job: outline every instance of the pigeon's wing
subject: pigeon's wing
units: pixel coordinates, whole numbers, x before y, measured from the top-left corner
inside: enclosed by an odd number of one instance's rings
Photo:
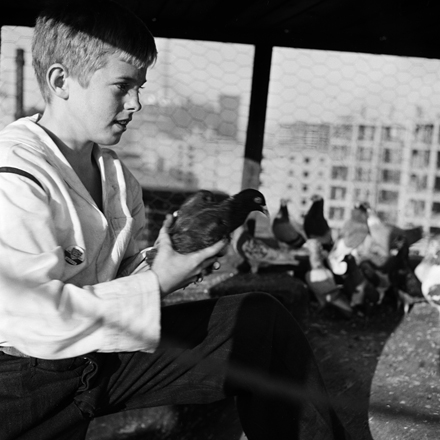
[[[181,253],[186,254],[203,249],[212,245],[222,239],[227,238],[229,229],[222,217],[218,215],[215,206],[201,211],[194,215],[179,216],[171,229],[170,227],[170,236],[174,249]]]
[[[214,196],[212,192],[205,190],[200,190],[188,197],[180,207],[176,214],[183,217],[195,215],[202,210],[214,203]]]
[[[349,219],[342,228],[341,233],[341,237],[343,240],[345,245],[349,248],[354,249],[360,245],[365,239],[369,233],[369,229],[367,223],[354,219]]]

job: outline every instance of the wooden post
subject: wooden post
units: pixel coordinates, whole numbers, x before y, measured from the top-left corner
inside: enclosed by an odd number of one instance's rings
[[[24,112],[23,105],[24,100],[23,97],[24,71],[24,50],[19,47],[16,51],[16,96],[15,115],[15,119],[18,119],[23,116]]]
[[[242,188],[258,188],[260,184],[260,176],[263,145],[267,104],[270,76],[272,53],[272,45],[258,44],[255,48],[250,105],[244,156],[244,162],[242,180]]]

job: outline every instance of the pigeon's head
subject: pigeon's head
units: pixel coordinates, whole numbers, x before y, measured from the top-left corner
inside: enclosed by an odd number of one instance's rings
[[[354,206],[355,209],[362,211],[366,213],[370,210],[370,206],[369,202],[365,201],[363,202],[357,202]]]
[[[266,218],[270,216],[267,208],[265,199],[263,195],[260,191],[253,189],[245,189],[230,198],[228,203],[229,207],[229,214],[231,230],[234,230],[244,223],[251,213],[262,213]]]
[[[310,209],[309,215],[319,215],[317,214],[323,211],[324,204],[324,200],[323,197],[317,194],[313,194],[310,199],[312,203],[309,209]]]
[[[365,202],[361,203],[356,203],[353,208],[351,214],[353,220],[359,221],[363,222],[363,223],[367,221],[368,215],[369,205]]]
[[[311,201],[314,202],[318,202],[324,199],[323,198],[322,196],[318,194],[315,194],[311,196]]]
[[[259,211],[268,216],[268,210],[266,205],[266,201],[264,195],[259,191],[255,189],[248,188],[233,196],[234,200],[234,204],[241,206],[241,210],[245,211],[248,214],[255,211]]]

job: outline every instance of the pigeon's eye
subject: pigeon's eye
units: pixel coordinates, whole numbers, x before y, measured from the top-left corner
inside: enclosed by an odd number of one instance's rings
[[[261,197],[255,197],[254,200],[255,203],[260,204],[262,203],[262,201]]]

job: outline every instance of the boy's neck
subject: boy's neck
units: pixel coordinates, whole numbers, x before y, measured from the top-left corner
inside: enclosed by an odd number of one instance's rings
[[[77,149],[71,148],[43,124],[41,124],[41,120],[37,122],[42,127],[55,143],[92,197],[99,208],[102,212],[103,207],[101,179],[99,168],[93,157],[92,152],[94,144],[92,142],[81,149]]]
[[[46,132],[51,138],[68,161],[73,166],[72,162],[79,164],[84,163],[89,164],[92,157],[92,152],[94,144],[93,142],[83,143],[76,143],[68,139],[62,139],[56,134],[58,130],[56,130],[57,125],[48,117],[46,117],[46,112],[37,122]]]
[[[65,155],[78,154],[78,156],[90,155],[94,145],[92,141],[85,142],[76,140],[74,135],[70,135],[66,128],[65,120],[58,121],[56,117],[54,117],[53,113],[58,113],[46,109],[41,118],[37,122],[50,136]],[[63,132],[63,135],[59,134]]]

